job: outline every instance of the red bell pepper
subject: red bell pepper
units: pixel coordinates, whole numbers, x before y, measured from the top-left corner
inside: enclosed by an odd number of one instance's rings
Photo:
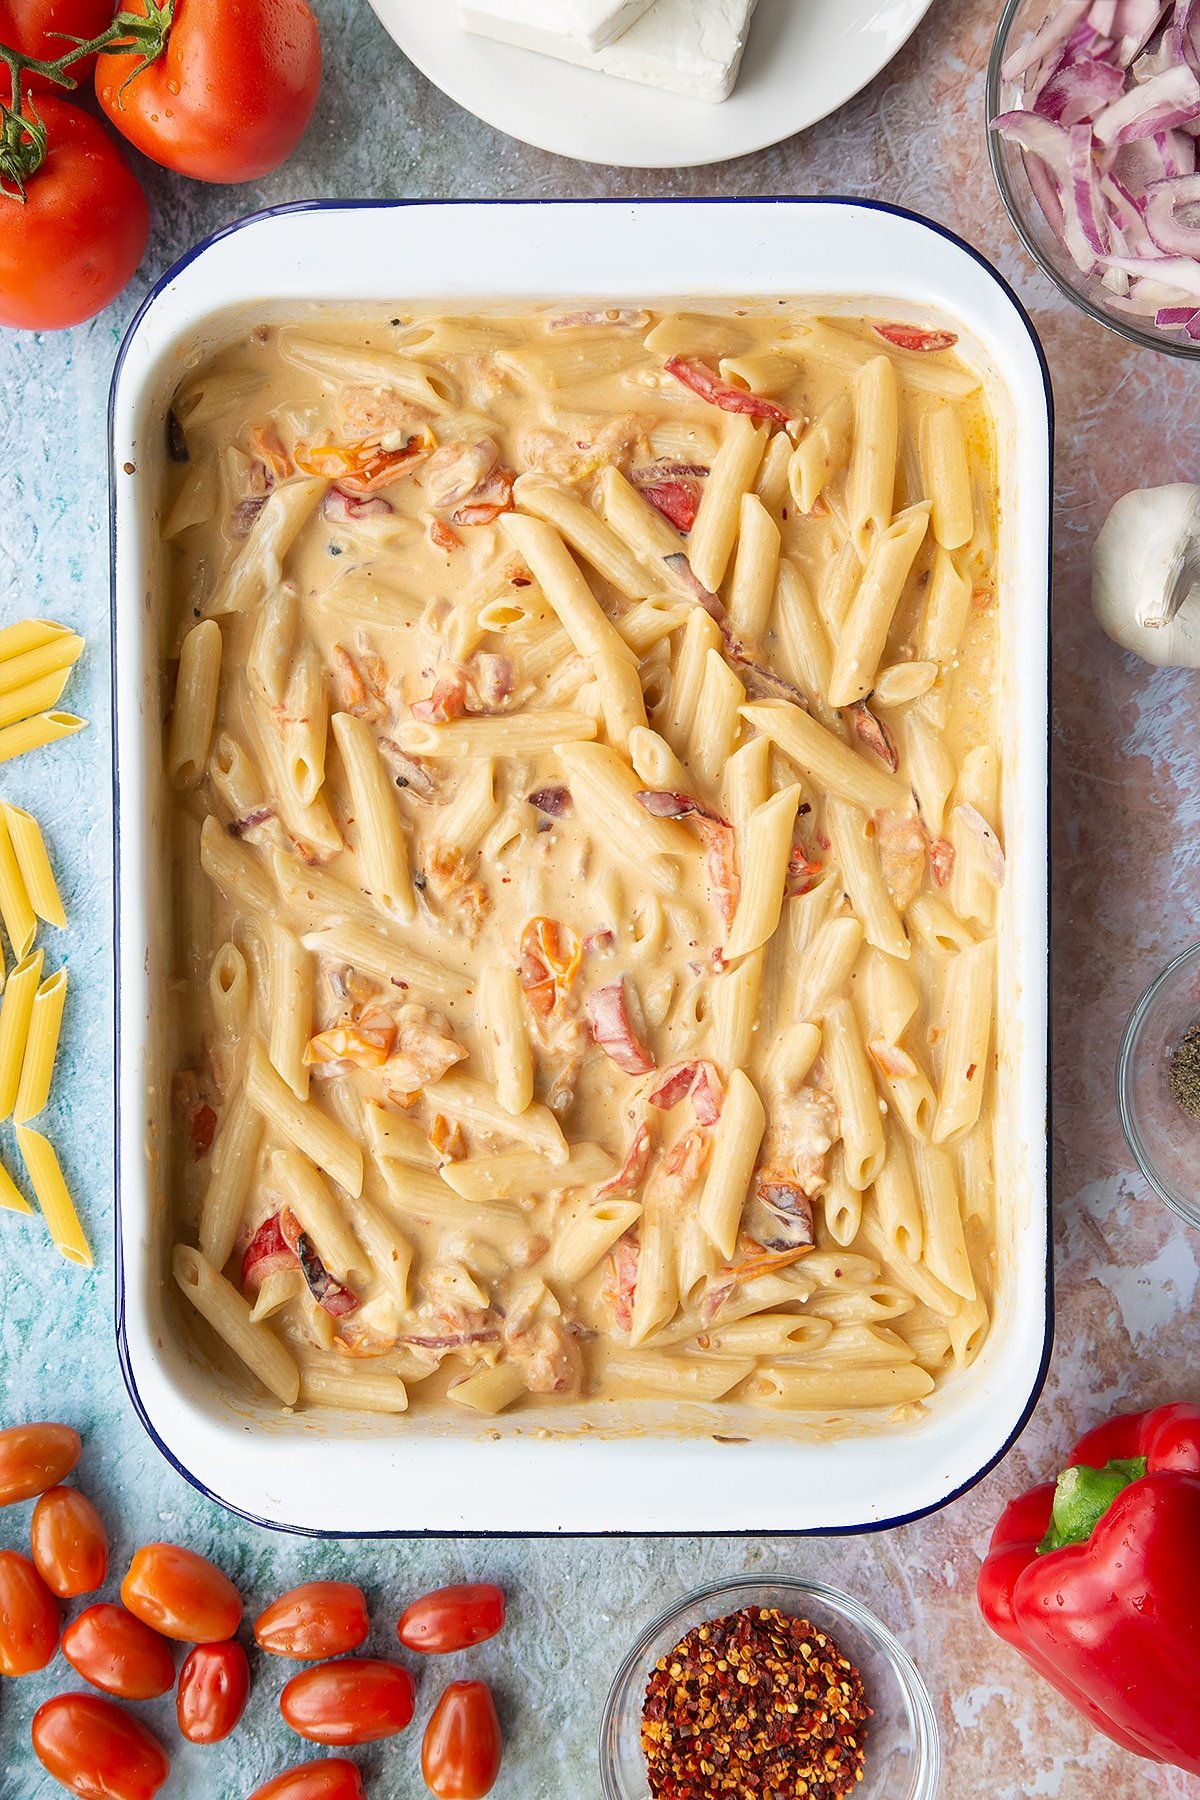
[[[1115,1418],[1081,1438],[1057,1483],[1046,1483],[1008,1504],[995,1530],[978,1579],[978,1598],[985,1620],[1082,1713],[1120,1745],[1141,1755],[1200,1774],[1200,1406],[1177,1404]]]

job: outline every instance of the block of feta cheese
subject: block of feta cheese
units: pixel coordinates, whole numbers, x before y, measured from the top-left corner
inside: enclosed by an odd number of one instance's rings
[[[756,0],[656,0],[614,43],[597,51],[586,50],[577,40],[565,39],[548,52],[567,62],[714,104],[727,98],[735,86]],[[520,38],[494,21],[484,24],[482,0],[463,1],[461,21],[470,31],[535,48],[527,36]],[[517,0],[490,0],[488,11],[511,11]]]
[[[647,11],[653,0],[460,0],[460,24],[469,31],[551,55],[563,55],[563,47],[590,52],[599,51],[617,39]]]

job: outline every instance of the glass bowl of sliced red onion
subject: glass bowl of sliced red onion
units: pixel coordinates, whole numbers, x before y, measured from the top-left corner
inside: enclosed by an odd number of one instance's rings
[[[1136,343],[1185,357],[1200,357],[1200,0],[1008,0],[994,41],[987,81],[990,159],[1003,201],[1025,247],[1059,289],[1095,319]]]

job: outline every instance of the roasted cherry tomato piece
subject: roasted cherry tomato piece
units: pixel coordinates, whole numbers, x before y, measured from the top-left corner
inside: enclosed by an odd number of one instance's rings
[[[31,1525],[31,1546],[34,1563],[47,1586],[60,1598],[71,1598],[96,1591],[107,1577],[108,1543],[104,1524],[92,1501],[76,1489],[56,1485],[41,1496],[34,1509]]]
[[[330,1758],[294,1766],[270,1780],[251,1795],[248,1800],[365,1800],[365,1791],[360,1771],[352,1761],[340,1758]]]
[[[501,1730],[489,1686],[477,1680],[451,1683],[441,1697],[429,1721],[423,1738],[421,1765],[425,1784],[439,1800],[480,1800],[491,1791],[501,1767],[503,1746]]]
[[[56,329],[78,324],[104,309],[128,283],[142,258],[150,229],[146,197],[109,133],[91,116],[50,96],[38,96],[35,105],[48,133],[48,148],[40,167],[28,178],[24,202],[9,199],[0,208],[0,325],[30,329]],[[7,1495],[0,1480],[0,1497],[23,1499],[61,1481],[78,1457],[78,1436],[68,1428],[39,1426],[25,1429],[59,1434],[50,1463],[36,1485]],[[68,1456],[65,1448],[72,1440],[76,1449]]]
[[[59,1643],[60,1619],[56,1601],[31,1562],[14,1551],[1,1551],[0,1556],[0,1674],[15,1678],[43,1669],[53,1659]]]
[[[319,1660],[357,1649],[369,1635],[369,1619],[364,1595],[356,1585],[335,1581],[317,1581],[294,1587],[265,1609],[255,1621],[254,1634],[259,1647],[268,1653],[303,1660]]]
[[[175,1684],[175,1663],[167,1640],[121,1606],[100,1602],[86,1609],[66,1627],[62,1637],[63,1655],[82,1678],[106,1694],[125,1700],[144,1700],[160,1696]]]
[[[79,1434],[70,1427],[52,1423],[34,1423],[0,1430],[0,1507],[37,1496],[60,1483],[78,1462],[82,1447]],[[3,261],[3,234],[0,230],[0,265]],[[0,323],[5,301],[0,293]]]
[[[99,59],[95,79],[97,96],[111,123],[146,155],[174,171],[203,180],[223,183],[253,180],[276,168],[291,154],[311,119],[320,87],[321,49],[316,19],[304,0],[242,0],[234,7],[225,0],[177,0],[166,49],[154,63],[137,74],[137,55],[104,55]],[[126,11],[145,15],[145,0],[127,0]]]
[[[505,1603],[502,1589],[492,1584],[462,1584],[435,1590],[413,1603],[402,1615],[397,1628],[399,1640],[407,1649],[426,1654],[442,1654],[468,1648],[495,1636],[503,1627],[505,1620]]]
[[[32,1720],[32,1745],[41,1764],[61,1784],[83,1800],[152,1800],[169,1777],[169,1759],[158,1741],[141,1723],[107,1699],[85,1694],[63,1694],[43,1704]]]
[[[190,1742],[208,1744],[219,1742],[231,1733],[241,1718],[250,1692],[250,1670],[246,1653],[235,1639],[224,1643],[197,1645],[186,1658],[180,1673],[176,1702],[177,1718],[182,1735]]]
[[[243,1611],[242,1597],[230,1579],[203,1556],[182,1547],[169,1544],[151,1544],[136,1552],[121,1588],[121,1599],[130,1612],[166,1637],[193,1643],[223,1642],[235,1634]]]
[[[55,61],[68,51],[70,38],[89,41],[101,35],[112,21],[116,9],[115,0],[0,0],[0,42],[24,55],[42,61]],[[75,81],[86,82],[97,59],[93,56],[71,63],[69,73]],[[43,76],[27,73],[24,79],[25,91],[62,92]],[[6,71],[0,70],[0,85],[7,100],[11,90]]]
[[[357,1745],[392,1736],[407,1727],[413,1715],[414,1692],[412,1678],[404,1667],[380,1660],[347,1658],[302,1671],[285,1685],[280,1700],[281,1714],[294,1731],[311,1741],[334,1746]]]

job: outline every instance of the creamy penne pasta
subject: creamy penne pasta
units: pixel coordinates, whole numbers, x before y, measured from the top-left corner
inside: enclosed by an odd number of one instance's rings
[[[553,313],[407,319],[404,329],[329,315],[250,331],[189,376],[174,414],[188,457],[167,471],[160,509],[172,597],[163,649],[162,761],[177,857],[171,1031],[179,1046],[170,1173],[182,1320],[282,1404],[454,1421],[563,1408],[573,1429],[598,1406],[767,1409],[775,1413],[916,1407],[984,1342],[1004,1200],[993,1155],[1006,791],[991,681],[999,632],[993,435],[977,376],[951,349],[897,350],[869,321],[726,304],[556,332]],[[0,1010],[0,1116],[35,1117],[48,1089],[63,989],[30,952],[36,918],[58,916],[50,868],[13,808],[0,823],[0,908],[17,962]],[[34,663],[7,682],[43,709],[14,747],[69,729]],[[22,636],[9,657],[59,655]]]

